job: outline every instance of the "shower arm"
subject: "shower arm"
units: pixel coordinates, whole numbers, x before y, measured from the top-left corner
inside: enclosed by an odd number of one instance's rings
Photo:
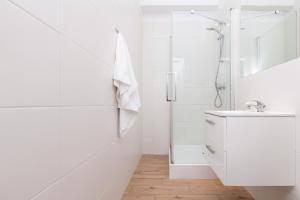
[[[193,10],[189,11],[192,13],[190,14],[195,14],[207,19],[211,20],[223,25],[226,25],[227,23],[218,19],[213,18],[202,14]]]
[[[279,15],[280,13],[280,11],[279,10],[275,10],[275,11],[270,12],[258,15],[256,15],[252,17],[245,18],[243,19],[242,17],[241,21],[246,21],[257,18],[268,16],[275,15]]]

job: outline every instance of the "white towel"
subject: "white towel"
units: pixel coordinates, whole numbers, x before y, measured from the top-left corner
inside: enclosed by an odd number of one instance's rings
[[[126,134],[134,123],[135,121],[141,105],[140,100],[138,89],[138,84],[135,77],[129,52],[126,41],[122,34],[118,32],[117,38],[117,42],[115,64],[114,73],[113,77],[114,81],[114,86],[117,87],[117,91],[116,95],[119,111],[119,129],[120,137],[124,138]]]

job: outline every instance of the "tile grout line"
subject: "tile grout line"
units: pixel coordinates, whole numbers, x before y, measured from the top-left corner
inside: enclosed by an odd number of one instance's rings
[[[27,14],[35,19],[39,22],[46,26],[55,32],[59,34],[61,34],[61,32],[57,29],[44,21],[33,14],[20,5],[15,2],[13,1],[15,0],[6,0],[16,7],[23,11]]]
[[[93,53],[84,47],[79,43],[65,34],[61,31],[56,28],[38,17],[23,7],[12,0],[6,0],[9,2],[13,5],[27,14],[32,17],[39,22],[49,28],[53,31],[65,38],[72,42],[78,47],[85,51],[87,53],[94,58],[98,64],[99,62],[110,67],[113,67],[113,65],[112,65],[106,61],[99,58]],[[59,23],[61,25],[62,25],[61,20],[62,20],[60,16]],[[60,14],[62,15],[62,9],[59,10]]]
[[[9,109],[28,109],[45,108],[78,108],[83,107],[87,108],[92,107],[109,108],[115,109],[119,108],[115,105],[55,105],[53,106],[14,106],[0,107],[0,110]]]
[[[29,200],[34,200],[38,198],[45,192],[46,192],[53,187],[58,184],[63,180],[66,178],[78,169],[85,165],[88,162],[94,158],[99,155],[101,156],[106,153],[105,152],[109,151],[110,145],[107,145],[107,146],[104,150],[100,151],[95,151],[89,156],[85,159],[78,163],[77,165],[73,167],[66,173],[60,177],[55,181],[51,183],[39,192],[37,192],[34,196],[29,198]]]

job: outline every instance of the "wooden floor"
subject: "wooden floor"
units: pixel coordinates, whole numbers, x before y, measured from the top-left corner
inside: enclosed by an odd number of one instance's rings
[[[168,180],[168,156],[160,156],[144,155],[139,164],[123,197],[123,200],[254,200],[243,188],[237,187],[224,187],[219,180]]]

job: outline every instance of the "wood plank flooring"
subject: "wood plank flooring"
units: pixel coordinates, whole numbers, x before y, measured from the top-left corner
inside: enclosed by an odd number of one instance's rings
[[[123,196],[122,200],[253,200],[249,193],[244,189],[240,187],[226,187],[218,180],[169,180],[168,175],[169,171],[168,166],[168,156],[162,156],[144,155],[141,160],[130,182],[126,191]]]

